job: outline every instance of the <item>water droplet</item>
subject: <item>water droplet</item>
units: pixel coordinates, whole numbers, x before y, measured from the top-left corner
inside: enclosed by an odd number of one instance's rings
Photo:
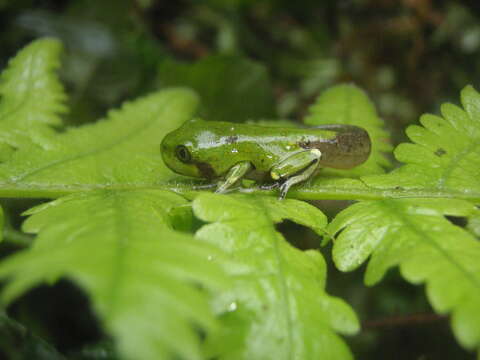
[[[228,311],[235,311],[237,308],[237,303],[235,302],[231,302],[233,303],[230,303],[228,307]]]

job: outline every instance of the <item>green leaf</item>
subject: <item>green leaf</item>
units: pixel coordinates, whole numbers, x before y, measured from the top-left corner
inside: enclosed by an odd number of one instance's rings
[[[209,355],[222,359],[351,359],[350,351],[333,331],[348,334],[358,331],[358,322],[352,310],[340,299],[329,296],[325,293],[326,269],[325,263],[318,250],[301,251],[291,246],[275,228],[275,224],[287,219],[309,227],[322,235],[327,219],[319,210],[306,203],[293,200],[279,201],[270,197],[254,197],[243,195],[202,194],[193,201],[194,214],[204,221],[211,223],[203,227],[196,233],[196,237],[220,247],[237,262],[244,265],[244,270],[232,274],[233,288],[216,298],[215,303],[218,314],[231,315],[232,330],[227,327],[209,343]],[[236,346],[231,346],[233,330],[237,341]],[[237,338],[243,336],[243,341]]]
[[[467,86],[461,93],[461,98],[463,109],[451,104],[445,104],[441,107],[442,117],[427,114],[421,117],[420,121],[422,126],[413,125],[407,128],[407,135],[414,143],[407,143],[399,145],[394,152],[397,159],[406,164],[387,175],[362,177],[362,180],[369,186],[382,189],[396,187],[402,190],[416,190],[455,195],[464,195],[480,198],[480,133],[480,95],[472,86]]]
[[[349,271],[358,267],[371,256],[365,276],[365,282],[369,285],[378,283],[390,267],[399,266],[404,279],[416,284],[425,283],[428,297],[436,311],[442,313],[452,312],[452,327],[460,343],[467,348],[480,347],[480,319],[478,310],[480,306],[480,244],[470,233],[448,221],[444,216],[468,216],[476,210],[472,204],[466,201],[449,199],[399,199],[395,200],[371,201],[357,203],[339,213],[329,225],[327,230],[332,234],[338,234],[333,249],[333,258],[338,268],[343,271]]]
[[[197,96],[188,89],[171,89],[158,92],[124,105],[120,110],[110,111],[107,119],[101,120],[94,124],[70,129],[63,133],[50,138],[48,142],[39,141],[26,146],[13,154],[9,161],[0,164],[0,189],[9,194],[18,194],[23,192],[29,196],[49,196],[68,193],[70,187],[75,191],[102,188],[136,188],[154,185],[171,178],[173,174],[164,164],[161,158],[159,145],[164,135],[192,117],[198,102]]]
[[[60,42],[54,39],[44,38],[33,42],[21,50],[14,58],[10,60],[8,68],[0,76],[0,141],[5,143],[15,148],[22,147],[28,144],[48,143],[48,138],[50,134],[49,126],[58,126],[63,123],[59,115],[68,111],[65,105],[66,97],[63,87],[56,76],[55,71],[59,66],[59,57],[62,47]]]
[[[200,359],[198,328],[208,333],[214,329],[215,321],[211,313],[207,290],[222,289],[226,283],[222,270],[217,263],[209,260],[221,258],[221,253],[210,245],[197,241],[190,234],[178,232],[172,229],[171,209],[186,204],[184,198],[169,192],[140,190],[136,191],[97,191],[72,195],[39,206],[28,211],[29,216],[23,227],[26,232],[39,233],[32,248],[18,253],[0,263],[0,276],[9,280],[2,294],[4,300],[10,301],[37,284],[64,276],[72,279],[86,290],[92,301],[93,307],[108,331],[116,339],[120,351],[127,359],[166,359],[176,354],[185,359]]]
[[[371,137],[372,145],[372,151],[370,157],[367,162],[351,170],[343,170],[323,169],[322,173],[346,177],[357,177],[368,174],[383,173],[385,168],[391,166],[390,162],[383,153],[390,152],[392,149],[389,139],[388,133],[383,129],[384,123],[378,116],[374,106],[367,96],[364,91],[354,85],[348,84],[344,84],[335,86],[322,93],[316,100],[314,104],[309,108],[310,115],[305,118],[305,123],[310,125],[339,124],[344,124],[360,126],[366,129]]]
[[[169,61],[165,61],[160,65],[158,77],[162,86],[185,86],[193,88],[200,95],[201,101],[200,115],[207,120],[217,121],[240,122],[254,118],[271,118],[274,114],[274,107],[273,94],[267,72],[264,67],[250,60],[229,56],[210,56],[192,64],[185,64]]]

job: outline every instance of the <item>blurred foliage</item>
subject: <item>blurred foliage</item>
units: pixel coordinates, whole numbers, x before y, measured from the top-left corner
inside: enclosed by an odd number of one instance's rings
[[[480,73],[478,58],[480,47],[479,5],[475,1],[389,0],[332,0],[320,2],[309,0],[291,2],[284,0],[216,0],[194,1],[128,0],[95,2],[91,0],[69,1],[25,0],[10,2],[4,0],[0,5],[0,42],[2,46],[0,65],[31,39],[46,35],[59,37],[66,45],[63,74],[72,95],[73,110],[69,119],[72,124],[101,116],[105,110],[125,99],[164,85],[183,83],[204,82],[202,90],[208,93],[212,72],[218,71],[218,54],[248,58],[269,73],[271,83],[263,82],[262,87],[274,89],[277,116],[300,118],[319,91],[335,83],[352,81],[367,91],[379,108],[382,116],[386,118],[398,141],[402,139],[401,128],[415,121],[420,113],[438,108],[438,104],[448,98],[453,98],[467,82],[475,85]],[[175,81],[167,80],[161,74],[168,62],[170,68],[179,60],[178,68],[184,68],[182,76]],[[269,93],[255,95],[262,109],[261,116],[268,114]],[[239,59],[237,72],[249,74]],[[192,67],[187,77],[184,61],[190,62]],[[204,72],[205,80],[191,74]],[[222,111],[212,117],[226,115]],[[255,89],[256,83],[252,83],[249,89]]]
[[[58,353],[55,349],[36,336],[34,335],[17,322],[2,314],[0,317],[0,357],[4,359],[19,360],[35,359],[42,360],[61,360],[65,358]]]
[[[435,111],[444,100],[456,99],[459,90],[469,83],[479,88],[480,72],[480,2],[473,0],[301,0],[297,1],[279,0],[181,0],[177,1],[157,0],[0,0],[0,69],[22,47],[33,39],[46,35],[60,38],[66,48],[61,72],[70,97],[70,112],[66,119],[66,126],[79,124],[104,116],[105,111],[125,100],[165,86],[180,85],[196,88],[203,100],[201,114],[206,119],[241,121],[257,118],[303,118],[318,93],[329,86],[341,82],[352,82],[365,89],[387,122],[394,144],[405,139],[403,131],[406,125],[416,122],[421,113]],[[351,340],[352,349],[359,359],[384,359],[387,352],[391,359],[419,358],[426,359],[471,359],[474,355],[464,352],[455,343],[443,318],[433,322],[381,326],[371,321],[394,314],[431,313],[422,291],[399,281],[399,275],[393,274],[372,293],[361,284],[361,272],[345,275],[330,267],[329,291],[348,301],[363,318],[365,330]],[[71,289],[59,291],[56,287],[33,293],[12,308],[12,315],[66,354],[86,346],[79,359],[102,358],[93,344],[105,339],[98,331],[78,337],[75,344],[61,335],[67,325],[51,320],[65,313],[60,302],[50,309],[50,322],[39,318],[46,291],[69,303]],[[74,323],[88,320],[88,328],[97,329],[91,316],[86,320],[82,316],[90,307],[86,302],[69,315]],[[22,328],[6,319],[1,329],[12,328],[33,344],[39,340],[22,332]],[[471,219],[470,228],[477,232],[476,219]],[[14,229],[9,227],[8,236],[15,236]],[[11,218],[12,225],[20,222],[18,218]]]
[[[272,118],[274,114],[272,91],[265,68],[251,61],[236,57],[226,56],[209,56],[193,64],[185,64],[168,60],[161,63],[159,67],[159,86],[187,86],[197,91],[201,96],[201,108],[198,113],[207,120],[218,121],[242,122],[254,118]],[[223,99],[220,104],[217,99]]]

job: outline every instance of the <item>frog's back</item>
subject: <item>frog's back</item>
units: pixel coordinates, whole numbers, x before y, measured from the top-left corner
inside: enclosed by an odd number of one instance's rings
[[[362,128],[350,125],[326,125],[315,127],[277,127],[246,124],[235,124],[218,122],[209,127],[219,135],[220,143],[229,144],[231,154],[238,154],[243,158],[252,162],[257,170],[266,172],[279,161],[297,152],[309,149],[317,149],[321,151],[322,155],[320,162],[321,166],[342,169],[348,169],[361,164],[368,159],[371,149],[371,143],[368,133]]]

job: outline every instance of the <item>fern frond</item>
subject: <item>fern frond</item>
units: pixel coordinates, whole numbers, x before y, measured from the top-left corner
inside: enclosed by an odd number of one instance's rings
[[[442,117],[427,114],[421,117],[420,121],[422,126],[413,125],[407,128],[407,135],[414,142],[399,145],[394,152],[397,159],[406,164],[387,175],[379,176],[368,176],[361,178],[367,185],[377,188],[395,188],[410,190],[419,189],[423,191],[470,195],[478,198],[480,193],[480,95],[472,86],[467,86],[461,93],[461,101],[464,109],[451,104],[445,104],[441,107]]]
[[[25,192],[30,196],[49,196],[68,193],[70,188],[78,191],[107,187],[111,189],[129,187],[139,188],[152,185],[172,177],[172,173],[163,163],[160,152],[160,142],[165,134],[177,127],[192,116],[198,102],[197,96],[188,89],[171,89],[155,93],[125,105],[119,110],[110,111],[107,118],[98,122],[69,130],[50,139],[48,143],[30,144],[15,152],[9,161],[0,164],[0,193]]]
[[[48,126],[58,126],[63,123],[59,115],[68,111],[65,102],[67,97],[55,71],[60,65],[59,58],[62,47],[60,41],[50,38],[44,38],[33,42],[21,50],[9,63],[7,68],[0,76],[0,141],[16,148],[22,147],[30,143],[45,142],[49,135]]]
[[[287,219],[309,227],[319,233],[323,233],[327,218],[317,209],[308,204],[294,200],[279,201],[270,197],[202,194],[193,201],[193,208],[196,216],[209,223],[196,232],[196,237],[220,247],[238,263],[243,264],[247,270],[232,274],[233,289],[217,297],[215,301],[217,312],[234,318],[232,325],[237,337],[242,337],[238,330],[244,327],[243,337],[237,347],[228,345],[228,328],[210,341],[209,354],[220,359],[332,359],[344,360],[352,358],[348,349],[334,331],[351,335],[358,330],[358,322],[351,308],[341,300],[327,295],[325,291],[326,271],[325,263],[319,251],[301,251],[289,245],[275,228],[275,224]]]
[[[199,342],[199,329],[208,333],[216,326],[210,308],[207,290],[224,289],[225,281],[221,267],[209,259],[220,259],[221,253],[212,246],[195,240],[191,235],[173,230],[172,209],[185,204],[186,200],[170,192],[144,190],[119,192],[101,191],[71,195],[32,209],[26,213],[31,215],[24,224],[23,230],[39,234],[33,246],[6,259],[0,265],[0,277],[9,279],[2,294],[3,300],[10,301],[40,282],[55,279],[60,276],[70,278],[86,290],[92,301],[93,306],[105,327],[116,339],[121,353],[128,359],[168,359],[177,355],[185,359],[200,359]]]
[[[470,233],[448,221],[444,216],[468,216],[476,211],[475,206],[466,201],[449,199],[394,199],[379,201],[369,201],[357,203],[342,211],[328,226],[328,232],[338,235],[333,248],[333,258],[338,268],[347,272],[356,268],[371,256],[365,276],[365,282],[370,285],[377,283],[389,268],[398,265],[404,278],[413,283],[426,283],[428,298],[437,312],[444,313],[452,312],[452,327],[460,343],[469,348],[480,347],[480,319],[478,310],[480,306],[480,244]]]

